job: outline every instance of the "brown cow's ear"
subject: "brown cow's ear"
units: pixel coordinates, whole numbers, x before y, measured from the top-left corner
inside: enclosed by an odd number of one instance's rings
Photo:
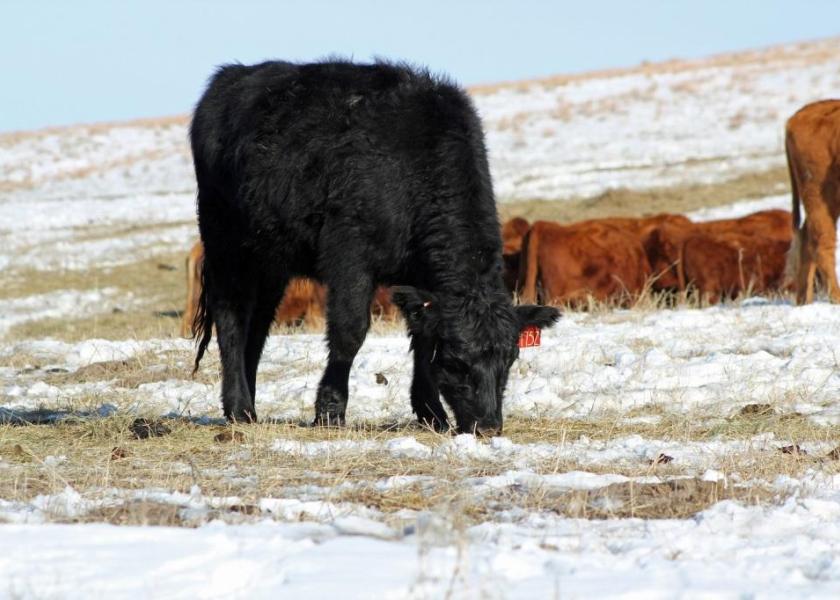
[[[534,305],[520,305],[515,307],[516,314],[519,321],[519,326],[520,330],[530,326],[535,326],[541,329],[549,327],[558,321],[561,316],[560,311],[554,307]]]
[[[439,305],[436,296],[430,292],[409,286],[395,286],[390,288],[392,302],[398,307],[407,322],[410,333],[414,335],[432,336],[439,321]]]

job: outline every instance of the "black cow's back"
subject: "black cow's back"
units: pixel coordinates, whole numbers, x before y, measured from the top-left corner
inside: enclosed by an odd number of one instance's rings
[[[269,62],[252,66],[230,65],[219,69],[196,108],[191,133],[198,182],[223,193],[206,201],[226,203],[224,211],[198,210],[208,215],[218,211],[225,223],[240,222],[245,243],[269,250],[292,271],[321,278],[326,260],[324,242],[333,234],[345,237],[351,251],[384,283],[407,273],[424,274],[442,240],[434,240],[435,229],[446,230],[447,260],[467,263],[482,272],[495,267],[499,235],[480,124],[468,97],[456,86],[423,72],[388,64],[356,65],[345,61],[299,65],[283,62]],[[468,243],[462,247],[451,237],[462,230]],[[420,229],[424,239],[412,238]]]

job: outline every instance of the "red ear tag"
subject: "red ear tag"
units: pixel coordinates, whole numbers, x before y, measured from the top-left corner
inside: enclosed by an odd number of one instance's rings
[[[523,348],[540,346],[541,340],[541,329],[536,326],[527,326],[521,330],[518,344],[520,348]]]

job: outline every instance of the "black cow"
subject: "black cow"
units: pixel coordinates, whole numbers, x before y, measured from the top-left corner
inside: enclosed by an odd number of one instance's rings
[[[518,355],[517,336],[524,325],[550,326],[560,315],[553,307],[513,306],[502,280],[502,243],[480,121],[468,97],[459,87],[426,72],[381,62],[369,64],[335,61],[309,64],[268,62],[252,66],[229,65],[219,68],[195,109],[190,135],[198,188],[199,228],[206,252],[203,290],[195,328],[200,338],[195,364],[197,369],[215,323],[222,364],[222,401],[225,417],[237,421],[255,421],[254,395],[257,366],[276,307],[291,276],[307,276],[326,284],[329,358],[317,392],[315,424],[344,424],[349,371],[369,327],[371,301],[378,284],[396,285],[392,298],[407,320],[414,356],[411,402],[418,419],[442,431],[449,427],[440,392],[453,410],[459,431],[489,433],[501,431],[503,393],[511,364]]]

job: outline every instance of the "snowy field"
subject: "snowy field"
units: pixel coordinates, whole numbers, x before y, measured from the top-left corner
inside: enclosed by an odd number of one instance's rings
[[[555,79],[477,90],[476,102],[486,124],[497,195],[506,200],[592,196],[614,188],[635,189],[711,182],[784,164],[783,133],[785,120],[805,103],[836,95],[840,85],[840,44],[835,39],[821,43],[793,46],[737,58],[657,65],[601,76]]]
[[[186,143],[186,120],[171,119],[6,135],[0,145],[0,598],[801,598],[840,598],[840,313],[825,301],[799,308],[780,298],[754,298],[710,308],[639,309],[569,313],[513,366],[506,396],[504,436],[490,440],[433,434],[412,423],[408,395],[411,371],[407,340],[398,327],[381,326],[367,338],[351,373],[347,429],[311,429],[314,395],[326,354],[321,333],[276,334],[269,338],[260,370],[256,406],[262,424],[231,429],[220,421],[218,359],[214,346],[195,378],[190,377],[193,342],[176,338],[177,311],[183,300],[183,258],[195,237],[194,186]],[[840,87],[840,46],[833,40],[726,59],[641,67],[631,71],[475,90],[476,102],[486,123],[495,185],[502,200],[581,198],[615,187],[639,188],[709,182],[783,165],[782,123],[798,106]],[[736,216],[764,208],[789,207],[789,196],[770,189],[761,197],[690,213],[697,220]],[[141,416],[159,436],[139,437]]]

